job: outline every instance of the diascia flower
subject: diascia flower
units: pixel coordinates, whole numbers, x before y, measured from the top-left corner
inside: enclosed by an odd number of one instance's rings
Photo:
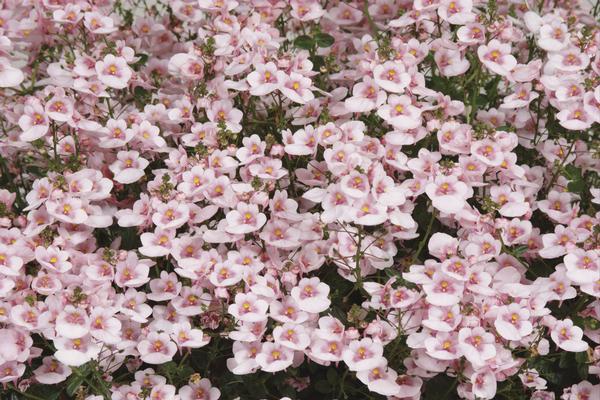
[[[488,44],[479,46],[477,53],[480,61],[491,71],[499,75],[505,76],[516,67],[517,61],[514,56],[511,55],[511,45],[507,43],[503,43],[496,39],[492,39]]]
[[[137,348],[143,361],[150,364],[161,364],[171,360],[177,350],[177,346],[175,344],[166,333],[161,333],[151,332],[146,338],[138,343]]]
[[[318,313],[326,310],[332,302],[328,298],[328,296],[330,289],[328,285],[320,281],[319,278],[313,277],[315,278],[303,278],[291,291],[291,297],[295,300],[298,305],[298,307],[304,311],[312,313]]]
[[[403,65],[399,63],[391,61],[388,61],[381,65],[377,65],[373,70],[374,80],[376,84],[383,89],[391,93],[403,93],[405,88],[407,87],[410,82],[410,75],[407,74]]]
[[[135,151],[120,151],[117,155],[117,160],[109,166],[114,175],[114,180],[123,184],[130,184],[140,179],[144,174],[144,169],[150,164],[147,160],[141,157],[139,152]]]
[[[132,76],[132,71],[123,57],[116,57],[112,54],[108,54],[101,60],[96,62],[95,68],[98,78],[102,83],[111,88],[120,89],[126,88]]]
[[[582,340],[583,332],[581,328],[573,325],[573,321],[569,319],[561,321],[557,321],[552,328],[551,337],[556,344],[562,349],[572,352],[579,352],[584,351],[588,348],[588,344]]]
[[[436,208],[445,213],[456,213],[465,207],[467,199],[472,196],[473,191],[469,186],[454,176],[444,176],[443,175],[435,178],[433,182],[428,183],[426,187],[426,192],[428,196],[432,201],[432,205]]]
[[[261,228],[266,223],[267,219],[263,213],[259,213],[257,205],[252,204],[238,203],[236,209],[229,212],[226,217],[229,226],[225,228],[226,231],[233,234],[243,234],[253,232]]]
[[[497,311],[498,315],[494,323],[494,325],[501,336],[508,340],[520,340],[531,333],[533,329],[531,322],[529,321],[530,313],[527,308],[523,308],[519,305],[515,303],[511,303],[509,306],[503,306]]]

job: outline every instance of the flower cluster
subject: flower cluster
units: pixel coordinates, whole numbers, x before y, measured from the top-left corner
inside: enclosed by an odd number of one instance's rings
[[[64,0],[5,0],[0,7],[0,375],[1,398],[116,400],[317,399],[492,399],[579,400],[600,398],[600,41],[600,2],[497,0],[334,1],[304,0]]]

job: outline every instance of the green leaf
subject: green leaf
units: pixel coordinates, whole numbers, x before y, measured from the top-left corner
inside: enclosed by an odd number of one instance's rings
[[[338,375],[336,370],[332,368],[329,368],[327,371],[326,375],[327,381],[332,386],[336,384],[338,380]]]
[[[309,58],[310,60],[313,64],[313,70],[315,71],[319,71],[321,67],[325,65],[325,60],[323,56],[316,55]]]
[[[587,379],[588,375],[588,364],[587,366],[588,356],[586,351],[582,352],[575,353],[575,359],[577,363],[577,370],[579,377],[583,380]]]
[[[67,381],[66,390],[67,395],[72,396],[74,396],[78,389],[85,380],[85,376],[79,375],[75,373],[70,376]]]
[[[315,386],[315,390],[320,393],[326,394],[331,392],[332,390],[332,386],[325,380],[320,381],[316,382]]]
[[[585,189],[585,182],[582,180],[573,180],[567,184],[567,187],[570,192],[576,193],[580,193],[584,191]]]
[[[294,41],[294,46],[301,49],[310,50],[314,48],[315,44],[315,43],[314,39],[307,35],[302,35],[297,37]]]
[[[519,257],[525,253],[529,248],[528,246],[522,245],[524,246],[519,246],[515,248],[514,248],[513,252],[515,256]]]
[[[317,33],[314,38],[317,45],[319,47],[325,48],[333,45],[335,41],[334,37],[328,34],[324,33]]]
[[[57,400],[59,397],[62,390],[61,386],[53,385],[31,385],[26,391],[26,393],[42,398],[46,400]]]
[[[582,177],[582,173],[581,168],[579,168],[571,164],[565,166],[564,169],[565,174],[567,178],[574,179],[580,178]]]
[[[139,57],[139,60],[133,64],[132,65],[132,66],[134,70],[139,70],[139,68],[145,65],[146,65],[147,61],[148,61],[149,57],[147,54],[141,53],[135,55]]]

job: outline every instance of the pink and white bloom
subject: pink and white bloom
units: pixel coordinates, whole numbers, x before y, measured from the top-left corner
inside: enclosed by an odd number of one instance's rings
[[[266,223],[267,219],[266,215],[259,212],[258,206],[254,204],[238,203],[235,210],[230,211],[226,216],[228,226],[224,229],[229,233],[236,234],[247,234],[258,230]]]
[[[143,361],[150,364],[162,364],[171,360],[177,351],[177,346],[170,338],[168,334],[164,333],[150,332],[146,338],[138,343],[137,348]]]
[[[124,89],[128,84],[133,74],[131,69],[124,58],[115,56],[111,54],[107,54],[102,60],[96,62],[95,69],[99,80],[108,87],[116,89]]]
[[[561,321],[557,321],[555,325],[552,328],[550,335],[552,339],[558,346],[560,348],[566,351],[573,352],[580,352],[584,351],[588,348],[588,344],[582,340],[583,334],[582,329],[574,325],[572,319],[566,319]]]
[[[513,303],[509,305],[500,307],[494,325],[499,334],[505,339],[510,340],[520,340],[531,333],[533,329],[532,323],[529,321],[530,315],[530,311],[526,308],[521,307],[519,304]]]
[[[435,178],[433,182],[428,183],[425,190],[428,196],[431,200],[434,207],[443,212],[449,214],[456,213],[466,206],[466,200],[473,195],[473,190],[466,184],[454,176],[446,176],[442,175]]]
[[[280,83],[279,88],[282,94],[294,102],[301,104],[305,104],[314,99],[314,95],[311,89],[312,85],[311,79],[294,72],[288,75],[283,71],[277,71],[276,76],[277,81]]]
[[[492,39],[488,44],[479,46],[477,53],[480,61],[491,71],[499,75],[506,76],[516,67],[517,61],[515,57],[511,55],[511,45],[508,43],[503,43],[496,39]]]
[[[283,370],[291,366],[294,360],[294,351],[280,344],[267,342],[262,345],[262,349],[256,356],[256,362],[261,369],[266,372],[275,372]]]
[[[383,357],[383,347],[381,343],[369,338],[362,338],[364,339],[351,341],[343,352],[343,359],[350,371],[367,371],[378,366],[381,362],[386,360]]]
[[[328,285],[320,281],[316,276],[312,278],[305,278],[301,279],[297,286],[293,287],[291,291],[291,296],[295,301],[301,310],[311,313],[318,313],[327,310],[331,302],[328,298],[328,296],[330,289]]]
[[[564,256],[564,261],[567,271],[566,276],[575,283],[582,284],[598,280],[600,273],[600,258],[597,250],[593,250],[585,251],[581,249],[576,249]]]
[[[403,65],[393,61],[388,61],[383,64],[377,65],[373,70],[374,80],[377,85],[388,92],[400,94],[404,93],[405,89],[409,84],[411,80],[410,75],[406,73]]]
[[[202,378],[196,383],[191,383],[180,388],[178,393],[180,400],[219,400],[221,393],[219,389],[212,386],[210,381],[206,378]]]
[[[35,379],[39,382],[43,384],[50,385],[58,383],[65,381],[72,372],[71,368],[61,363],[54,358],[49,356],[43,358],[41,366],[34,370]]]
[[[240,321],[249,322],[257,322],[266,320],[267,316],[267,311],[269,306],[267,302],[252,293],[242,294],[244,293],[238,293],[235,297],[235,302],[228,307],[228,312]]]
[[[265,64],[259,64],[255,66],[255,70],[249,74],[246,79],[250,85],[250,93],[254,96],[264,96],[278,89],[280,85],[278,78],[278,70],[276,65],[272,62],[269,62]]]
[[[488,332],[482,327],[469,328],[465,327],[460,330],[458,337],[459,347],[466,359],[478,368],[486,365],[486,362],[496,356],[495,340],[494,335]]]
[[[117,155],[117,160],[109,167],[114,176],[114,180],[123,184],[129,184],[137,181],[144,176],[144,170],[149,164],[148,160],[141,158],[139,152],[131,150],[133,151],[120,151]]]
[[[0,57],[0,88],[10,88],[19,86],[23,81],[25,76],[21,70],[13,67],[10,63],[9,60],[3,57]]]
[[[78,338],[73,338],[57,337],[52,341],[57,350],[54,354],[54,357],[60,362],[66,365],[75,367],[80,366],[97,357],[100,352],[101,348],[89,335]]]

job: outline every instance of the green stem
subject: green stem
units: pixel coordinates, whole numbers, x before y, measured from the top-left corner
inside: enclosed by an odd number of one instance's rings
[[[436,213],[435,209],[433,209],[431,215],[426,231],[420,242],[414,255],[412,261],[413,263],[417,261],[424,247],[428,240],[430,234],[432,230],[433,224],[436,217]]]

